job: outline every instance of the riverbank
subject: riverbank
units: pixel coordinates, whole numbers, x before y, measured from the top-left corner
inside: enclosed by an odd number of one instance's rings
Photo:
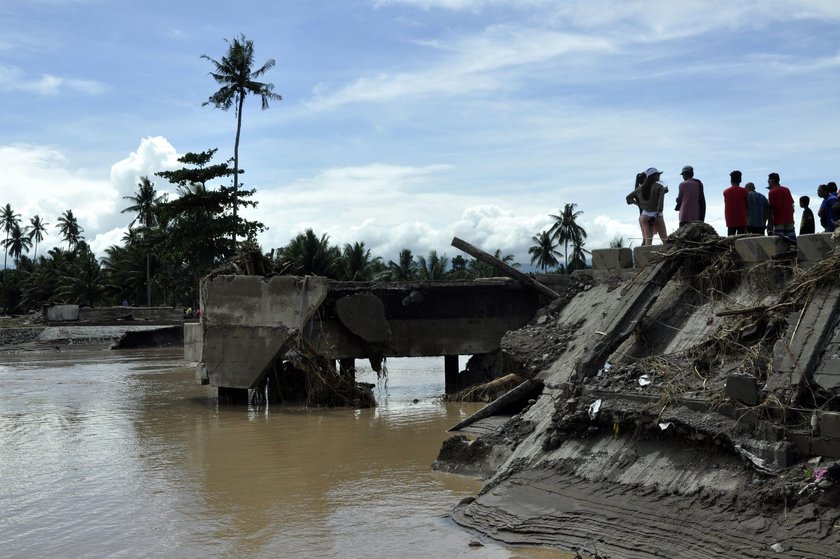
[[[478,473],[492,471],[479,495],[454,509],[454,521],[506,542],[542,544],[614,558],[688,557],[697,559],[778,557],[834,558],[840,548],[840,443],[840,397],[834,375],[839,373],[840,257],[836,250],[824,261],[806,270],[798,266],[795,248],[765,262],[745,264],[734,249],[735,238],[720,238],[701,226],[682,229],[644,269],[590,272],[586,285],[574,297],[562,299],[541,311],[527,327],[504,336],[502,347],[516,372],[543,381],[543,393],[493,434],[480,436],[470,443],[458,438],[447,442],[436,465],[442,470]]]

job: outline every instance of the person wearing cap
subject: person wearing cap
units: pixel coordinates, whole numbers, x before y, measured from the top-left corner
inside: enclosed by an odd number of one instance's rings
[[[772,231],[773,234],[783,236],[796,241],[794,214],[794,203],[793,198],[788,188],[780,184],[780,178],[778,173],[773,172],[768,175],[768,199],[770,210],[768,220],[768,232]]]
[[[661,171],[654,167],[650,167],[645,172],[645,179],[635,191],[635,198],[638,202],[641,212],[639,220],[643,238],[642,246],[651,245],[654,232],[659,235],[660,240],[664,242],[668,237],[663,215],[664,197],[668,190],[667,186],[660,182]]]
[[[687,165],[682,168],[681,173],[683,180],[680,184],[676,204],[676,208],[679,212],[679,225],[681,227],[691,222],[703,222],[705,218],[706,205],[702,182],[694,177],[694,171],[692,166]]]
[[[799,205],[802,210],[802,215],[800,220],[799,235],[810,234],[815,233],[815,222],[813,213],[809,206],[810,200],[810,196],[801,196],[799,199]]]
[[[817,194],[822,200],[822,202],[818,210],[818,215],[821,225],[824,229],[825,232],[834,232],[836,225],[832,217],[832,211],[836,203],[837,199],[836,195],[832,193],[830,187],[825,184],[818,185]]]
[[[747,232],[747,212],[748,194],[746,189],[740,186],[742,178],[742,173],[738,170],[730,172],[730,178],[731,186],[723,191],[725,220],[727,227],[727,234],[730,236],[739,234],[743,234]]]
[[[756,191],[754,183],[749,182],[744,185],[747,192],[747,232],[752,234],[765,235],[767,228],[767,217],[769,213],[769,203],[766,197],[761,193]]]

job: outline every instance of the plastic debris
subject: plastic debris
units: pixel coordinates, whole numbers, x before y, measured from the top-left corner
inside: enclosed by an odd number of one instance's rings
[[[661,430],[666,430],[674,424],[670,422],[661,422],[658,424]]]
[[[638,379],[638,381],[640,386],[645,386],[650,385],[652,381],[651,380],[649,375],[645,374]]]
[[[815,481],[820,481],[827,475],[828,469],[823,467],[821,468],[816,468],[814,471],[814,477]]]
[[[772,550],[778,553],[778,552],[782,552],[784,551],[784,547],[780,543],[776,543],[770,546]]]
[[[588,412],[590,419],[595,419],[600,409],[602,403],[602,399],[598,399],[589,406]]]

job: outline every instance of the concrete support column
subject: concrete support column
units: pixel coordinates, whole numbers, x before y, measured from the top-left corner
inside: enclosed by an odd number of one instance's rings
[[[223,387],[218,387],[218,400],[220,404],[231,405],[248,405],[248,389]]]
[[[452,394],[458,391],[460,387],[459,378],[459,355],[446,355],[444,358],[445,386],[445,394]]]

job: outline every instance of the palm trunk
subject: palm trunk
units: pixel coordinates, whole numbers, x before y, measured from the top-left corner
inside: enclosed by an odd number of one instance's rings
[[[151,307],[151,294],[150,271],[150,254],[151,253],[147,252],[146,266],[147,292],[147,307]]]
[[[233,201],[233,220],[232,237],[234,248],[236,248],[236,236],[238,205],[238,182],[239,160],[239,150],[242,116],[242,111],[244,104],[244,93],[240,93],[238,98],[237,119],[237,125],[234,150],[234,164]]]

